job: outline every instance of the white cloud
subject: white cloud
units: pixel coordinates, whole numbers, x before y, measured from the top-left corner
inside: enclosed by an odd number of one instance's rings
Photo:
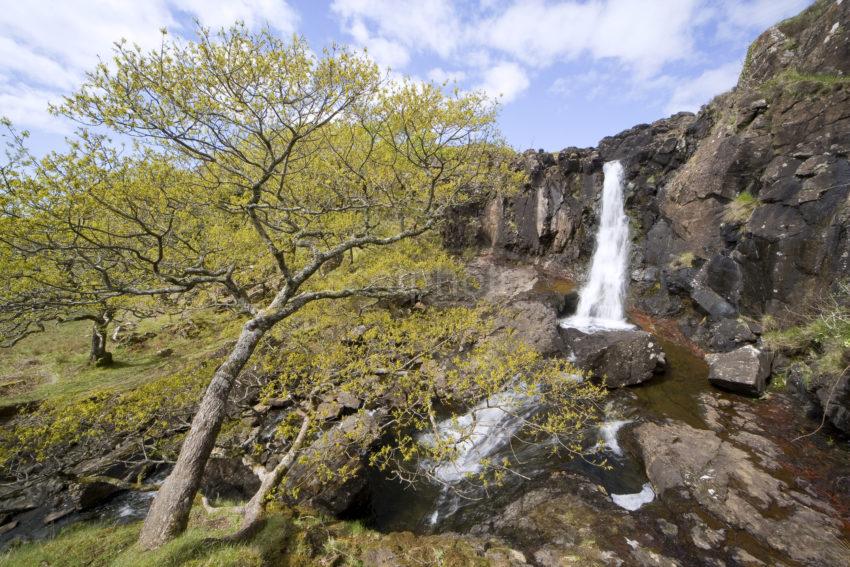
[[[447,71],[438,67],[430,70],[427,75],[428,79],[437,83],[458,83],[462,81],[466,78],[466,72],[458,70],[452,71]]]
[[[696,111],[704,104],[708,102],[715,96],[732,88],[736,84],[742,65],[740,61],[734,61],[704,72],[694,79],[687,79],[680,83],[674,88],[673,93],[665,109],[669,115],[680,111]]]
[[[548,68],[562,62],[601,61],[613,62],[623,76],[623,83],[652,82],[669,63],[693,59],[696,50],[694,37],[706,0],[572,0],[557,2],[546,0],[484,0],[472,8],[444,0],[332,0],[332,11],[339,17],[342,30],[350,36],[355,44],[367,47],[377,61],[397,69],[408,65],[415,54],[432,55],[470,75],[483,76],[482,87],[489,92],[502,92],[504,101],[512,100],[528,87],[528,70]],[[443,78],[441,65],[435,77]]]
[[[66,135],[71,133],[73,129],[65,120],[51,115],[46,110],[49,102],[56,102],[55,92],[21,85],[0,84],[0,114],[10,119],[16,127],[23,129],[39,130],[47,133]]]
[[[515,63],[509,62],[502,62],[485,71],[483,78],[483,82],[477,87],[486,93],[490,98],[498,98],[502,103],[507,103],[513,100],[521,93],[528,88],[530,81],[524,70],[520,66]]]
[[[37,128],[53,132],[67,132],[67,126],[47,112],[47,102],[60,102],[62,96],[71,92],[82,82],[85,73],[97,64],[99,56],[109,60],[114,42],[123,38],[146,49],[156,48],[161,40],[160,29],[166,27],[178,33],[187,31],[184,23],[187,18],[196,18],[204,25],[214,28],[229,25],[239,18],[252,28],[266,23],[280,33],[293,33],[297,22],[297,15],[284,0],[149,0],[133,2],[117,0],[80,0],[61,2],[50,0],[30,0],[26,2],[3,2],[3,16],[0,20],[0,114],[8,116],[20,127]]]
[[[334,0],[331,5],[332,11],[342,18],[347,30],[351,34],[355,25],[371,25],[375,30],[369,33],[369,37],[376,37],[411,49],[431,51],[443,57],[449,56],[455,48],[461,35],[459,20],[454,8],[454,4],[448,0]]]
[[[182,12],[186,12],[197,18],[203,26],[208,27],[215,30],[228,27],[238,20],[242,21],[249,27],[253,28],[267,24],[279,33],[285,36],[295,33],[299,15],[284,1],[278,0],[170,0],[174,7]]]
[[[548,90],[549,93],[567,97],[576,94],[581,94],[585,100],[593,100],[597,98],[612,87],[616,87],[618,78],[615,74],[603,70],[591,69],[587,72],[564,77],[560,77],[553,81]],[[622,85],[621,88],[617,89],[618,95],[622,95]]]
[[[795,15],[811,4],[813,0],[723,0],[719,12],[718,35],[722,38],[727,38],[739,36],[741,32],[748,29],[763,30],[785,18]]]
[[[409,62],[410,58],[408,50],[402,45],[396,42],[380,37],[372,36],[364,23],[360,20],[355,20],[352,25],[350,31],[351,34],[358,45],[365,48],[372,59],[380,66],[395,69],[403,68]]]
[[[532,66],[547,67],[560,61],[589,56],[595,59],[612,58],[630,66],[637,74],[647,75],[660,69],[664,64],[686,57],[694,50],[689,25],[696,6],[696,0],[660,0],[650,3],[640,0],[611,0],[607,2],[567,2],[552,4],[539,0],[519,0],[499,15],[481,23],[477,32],[478,40],[492,49],[504,52]]]

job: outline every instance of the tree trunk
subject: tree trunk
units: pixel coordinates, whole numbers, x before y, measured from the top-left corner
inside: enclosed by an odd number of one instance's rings
[[[113,315],[109,311],[105,311],[97,316],[94,320],[91,345],[90,358],[90,363],[100,366],[108,366],[112,361],[112,355],[107,350],[108,325],[111,323]]]
[[[237,342],[227,359],[217,370],[202,399],[180,451],[176,464],[158,492],[146,517],[139,539],[140,546],[146,549],[154,549],[182,533],[186,528],[194,498],[197,493],[208,458],[213,448],[224,417],[227,398],[236,379],[255,349],[268,327],[254,318],[244,326]]]
[[[224,539],[229,542],[236,542],[243,541],[253,536],[263,524],[266,499],[273,489],[279,484],[282,477],[287,473],[294,463],[304,444],[311,422],[308,414],[303,420],[300,430],[286,454],[273,470],[267,473],[262,477],[260,487],[244,508],[244,516],[238,532]]]

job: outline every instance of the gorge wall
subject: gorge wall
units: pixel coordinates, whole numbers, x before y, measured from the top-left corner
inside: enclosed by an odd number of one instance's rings
[[[603,139],[597,148],[567,148],[556,154],[529,150],[519,158],[530,179],[517,196],[493,199],[481,209],[480,239],[500,252],[530,258],[553,271],[574,273],[585,266],[593,250],[604,161],[620,159],[626,167],[627,211],[632,220],[633,254],[631,262],[635,306],[657,315],[678,314],[688,303],[712,318],[784,316],[786,307],[795,306],[850,274],[849,220],[850,160],[850,2],[830,1],[817,3],[799,16],[766,31],[752,45],[737,87],[706,105],[698,114],[683,113]]]
[[[515,196],[495,198],[458,216],[459,221],[474,215],[479,222],[459,222],[449,230],[450,243],[459,247],[476,242],[497,254],[534,262],[547,270],[579,278],[587,266],[593,250],[601,191],[603,162],[618,159],[625,165],[627,215],[631,216],[630,307],[653,316],[676,318],[682,331],[707,351],[727,351],[743,343],[757,341],[766,315],[781,324],[790,322],[804,305],[829,293],[836,284],[850,277],[850,21],[850,1],[818,1],[806,11],[767,30],[750,47],[737,87],[708,103],[697,114],[681,113],[650,124],[639,125],[601,141],[597,148],[567,148],[557,153],[528,150],[519,157],[519,167],[528,173],[528,181]]]

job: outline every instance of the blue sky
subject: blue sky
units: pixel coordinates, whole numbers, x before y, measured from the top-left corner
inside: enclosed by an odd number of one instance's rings
[[[72,92],[100,55],[108,56],[113,41],[123,38],[149,49],[159,44],[159,29],[166,26],[173,35],[192,36],[193,19],[215,29],[239,19],[254,27],[266,25],[280,35],[303,34],[315,49],[333,42],[365,48],[378,63],[395,73],[455,84],[463,89],[481,89],[501,101],[500,126],[509,143],[518,149],[533,147],[555,151],[567,146],[590,146],[606,135],[683,110],[693,110],[734,85],[749,43],[765,28],[807,7],[809,0],[467,0],[0,0],[0,113],[31,132],[33,149],[38,153],[59,148],[72,127],[47,113],[47,102],[60,102],[62,95]]]

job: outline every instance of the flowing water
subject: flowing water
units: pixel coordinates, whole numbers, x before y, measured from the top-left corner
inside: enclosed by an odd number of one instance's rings
[[[573,459],[553,457],[552,452],[539,445],[512,442],[521,420],[511,419],[511,413],[519,408],[524,412],[533,411],[537,401],[501,395],[497,401],[510,407],[511,411],[507,412],[487,404],[476,406],[458,420],[442,422],[439,427],[442,434],[458,440],[456,460],[435,469],[443,487],[427,486],[414,490],[379,476],[373,479],[367,522],[374,528],[384,531],[409,530],[422,533],[449,531],[464,532],[490,517],[519,496],[547,483],[555,471],[579,473],[603,487],[614,504],[632,513],[647,506],[648,514],[662,517],[690,512],[653,504],[656,495],[634,450],[623,446],[629,427],[646,419],[662,418],[678,420],[698,428],[706,428],[700,404],[703,395],[727,396],[712,390],[707,379],[708,369],[704,359],[685,346],[657,336],[668,362],[665,372],[648,383],[631,389],[612,393],[612,401],[606,408],[604,420],[596,430],[586,432],[586,447],[597,446],[596,459]],[[559,325],[590,333],[635,328],[626,319],[624,304],[628,281],[629,231],[623,200],[624,171],[621,162],[605,163],[600,223],[588,278],[581,290],[575,315],[562,320]],[[453,487],[462,486],[466,474],[478,472],[481,458],[496,460],[507,458],[513,462],[514,476],[509,476],[504,485],[486,492],[466,491],[462,498]],[[554,292],[566,293],[572,290],[572,282],[542,278],[532,291],[545,295]]]
[[[639,466],[625,456],[618,439],[621,429],[632,422],[609,404],[605,420],[596,431],[587,433],[586,445],[598,445],[597,459],[553,461],[550,449],[529,443],[518,451],[511,442],[522,423],[522,418],[512,417],[516,410],[526,414],[534,410],[537,401],[517,398],[506,392],[473,408],[460,418],[439,423],[438,434],[455,441],[458,455],[453,461],[439,466],[432,473],[444,486],[435,498],[434,489],[404,494],[390,484],[373,491],[372,525],[382,529],[404,529],[430,531],[441,529],[460,529],[483,517],[497,505],[493,494],[476,493],[465,486],[455,490],[471,474],[479,471],[482,459],[509,459],[513,464],[514,482],[497,494],[496,499],[515,494],[521,486],[525,491],[555,470],[569,470],[590,476],[609,490],[615,503],[629,510],[635,510],[653,500],[654,494]],[[624,169],[619,161],[605,163],[599,231],[588,279],[581,291],[576,313],[559,324],[589,332],[633,328],[626,320],[624,305],[629,250],[630,246],[628,224],[623,202]],[[550,284],[536,286],[534,291],[544,293],[572,287],[542,279]],[[432,440],[427,434],[420,437],[426,443]],[[457,496],[458,491],[464,493],[464,500]],[[599,466],[606,460],[609,466]],[[512,411],[502,409],[506,404]]]
[[[634,327],[626,321],[624,305],[627,282],[628,259],[630,250],[629,221],[624,209],[624,168],[619,161],[606,162],[603,167],[604,179],[599,229],[597,233],[596,244],[587,281],[580,291],[578,307],[575,314],[561,322],[562,326],[591,332],[601,330],[628,329]]]

